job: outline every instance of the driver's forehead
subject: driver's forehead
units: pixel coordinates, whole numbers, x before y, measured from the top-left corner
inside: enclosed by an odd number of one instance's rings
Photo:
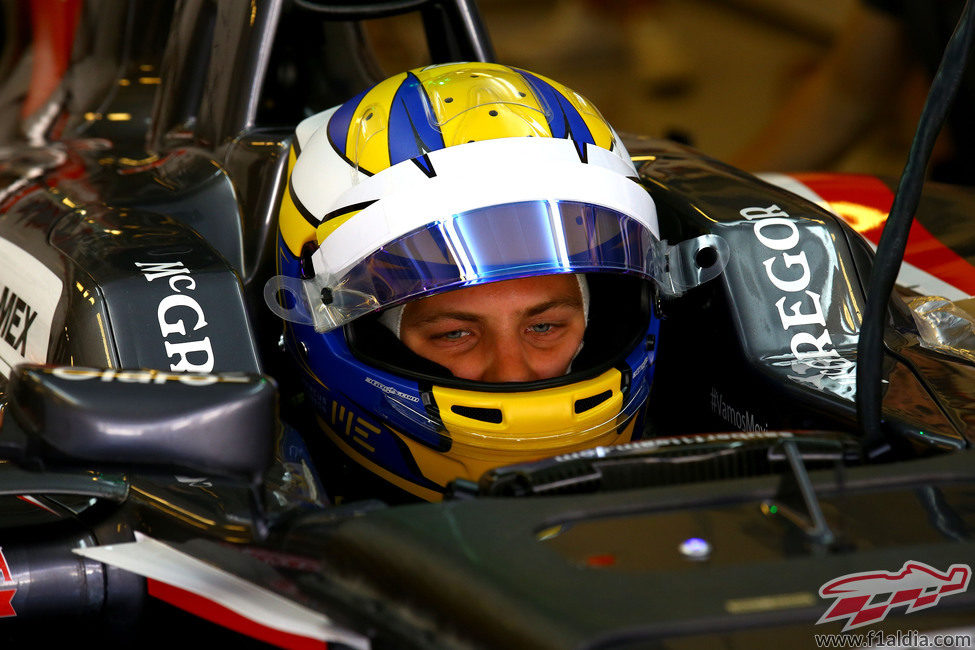
[[[517,313],[529,311],[542,307],[559,306],[582,309],[582,299],[578,281],[575,275],[562,275],[538,276],[490,283],[468,287],[430,296],[407,304],[403,323],[419,321],[442,314],[459,313],[492,315],[500,312]]]

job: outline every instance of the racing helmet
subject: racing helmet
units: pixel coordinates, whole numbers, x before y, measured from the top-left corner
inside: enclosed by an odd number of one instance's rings
[[[671,272],[660,242],[655,207],[619,137],[590,102],[558,82],[521,69],[489,63],[453,63],[415,69],[386,79],[345,103],[299,123],[289,161],[289,178],[279,217],[278,275],[266,284],[265,297],[270,309],[287,321],[284,339],[297,364],[319,426],[339,450],[366,470],[424,500],[440,500],[454,479],[476,480],[489,469],[598,446],[624,443],[642,436],[658,344],[659,322],[654,306],[660,279]],[[458,379],[441,366],[410,351],[383,322],[383,314],[413,300],[474,285],[549,274],[574,274],[583,277],[590,297],[584,342],[566,374],[537,381],[496,383]]]

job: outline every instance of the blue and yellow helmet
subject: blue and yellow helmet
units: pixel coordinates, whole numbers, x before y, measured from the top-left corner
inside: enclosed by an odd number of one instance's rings
[[[642,437],[660,326],[654,310],[655,276],[660,276],[659,235],[655,208],[617,134],[585,98],[551,79],[516,68],[486,63],[455,63],[412,70],[387,79],[341,105],[305,120],[298,126],[289,164],[289,188],[280,208],[279,275],[267,284],[269,307],[287,321],[285,338],[298,364],[321,429],[343,453],[370,472],[422,499],[439,500],[455,478],[476,480],[490,468]],[[379,320],[385,311],[432,294],[490,282],[558,273],[585,275],[591,299],[584,343],[568,374],[540,381],[497,384],[462,380],[410,352]],[[287,306],[276,296],[291,293]]]

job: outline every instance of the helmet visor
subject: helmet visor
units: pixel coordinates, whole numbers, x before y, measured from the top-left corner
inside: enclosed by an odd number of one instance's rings
[[[632,273],[655,281],[665,294],[678,294],[718,275],[728,260],[727,244],[719,237],[707,234],[672,246],[658,240],[646,222],[612,209],[587,203],[568,201],[531,200],[469,210],[415,229],[389,242],[339,274],[318,273],[308,281],[278,275],[265,286],[265,298],[272,311],[290,322],[314,325],[321,332],[338,328],[363,315],[433,293],[495,281],[555,273]],[[713,248],[717,262],[703,268],[694,261],[702,248]],[[293,296],[286,307],[277,295],[282,291]]]
[[[383,246],[349,269],[340,277],[316,277],[310,284],[309,305],[320,304],[312,310],[316,329],[325,331],[338,327],[364,314],[396,305],[423,295],[500,280],[555,273],[620,272],[653,277],[656,238],[647,226],[634,218],[608,208],[577,202],[535,200],[475,209],[434,222],[406,234]]]

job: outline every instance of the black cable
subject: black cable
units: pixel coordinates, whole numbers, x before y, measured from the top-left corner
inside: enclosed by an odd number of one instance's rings
[[[857,407],[860,426],[869,450],[884,446],[881,425],[882,392],[881,386],[884,351],[883,335],[888,303],[905,250],[908,236],[920,198],[925,172],[936,138],[941,129],[964,72],[972,40],[975,5],[972,0],[967,0],[954,31],[947,45],[938,70],[932,82],[892,206],[879,242],[868,286],[866,303],[858,342]]]

